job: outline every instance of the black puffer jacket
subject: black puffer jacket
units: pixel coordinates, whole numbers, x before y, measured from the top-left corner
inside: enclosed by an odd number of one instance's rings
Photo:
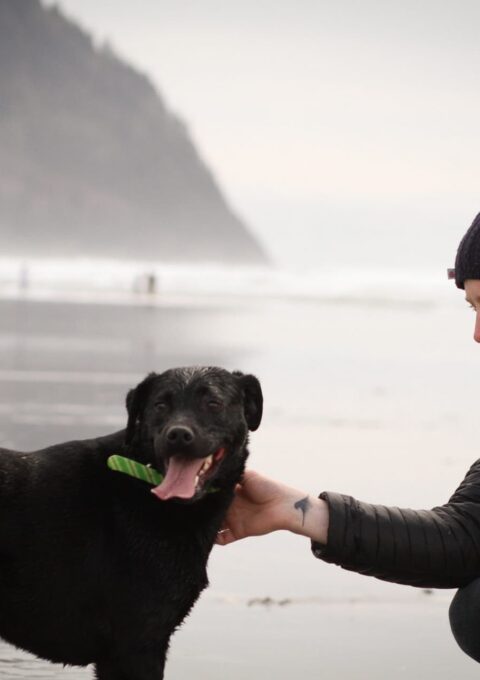
[[[465,585],[480,575],[480,459],[472,466],[457,490],[445,505],[428,510],[417,511],[360,502],[349,496],[328,492],[322,493],[320,497],[327,501],[330,511],[330,518],[327,545],[312,542],[312,548],[315,555],[325,561],[339,565],[346,569],[388,581],[420,587],[453,588]]]

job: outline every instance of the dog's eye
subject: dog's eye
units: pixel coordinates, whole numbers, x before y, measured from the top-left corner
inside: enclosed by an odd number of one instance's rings
[[[223,404],[221,401],[213,399],[209,399],[207,403],[208,403],[208,406],[211,410],[218,411],[222,410],[223,406]]]
[[[168,406],[167,402],[163,400],[162,400],[155,402],[155,404],[154,405],[156,410],[160,412],[165,412],[163,411],[167,410]]]

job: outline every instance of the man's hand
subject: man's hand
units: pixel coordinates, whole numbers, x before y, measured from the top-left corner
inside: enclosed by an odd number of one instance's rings
[[[250,536],[258,536],[282,529],[307,536],[316,541],[326,543],[328,526],[328,507],[326,502],[263,476],[253,470],[247,470],[236,490],[236,495],[228,511],[222,529],[217,536],[217,544],[225,545]]]

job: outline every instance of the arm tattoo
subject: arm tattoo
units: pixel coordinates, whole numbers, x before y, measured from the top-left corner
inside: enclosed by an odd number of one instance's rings
[[[302,514],[302,526],[304,526],[305,518],[306,514],[310,508],[311,504],[307,495],[306,497],[295,502],[294,507],[297,510],[301,510]]]

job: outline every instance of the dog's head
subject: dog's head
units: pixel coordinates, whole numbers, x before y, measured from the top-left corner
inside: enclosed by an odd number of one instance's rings
[[[152,491],[162,500],[177,498],[193,501],[200,499],[211,487],[222,487],[241,473],[245,461],[248,430],[255,430],[259,427],[262,415],[263,398],[259,381],[253,376],[214,367],[173,368],[161,374],[152,373],[127,395],[128,422],[125,443],[130,444],[134,438],[149,458],[148,462],[165,474],[165,480]]]

